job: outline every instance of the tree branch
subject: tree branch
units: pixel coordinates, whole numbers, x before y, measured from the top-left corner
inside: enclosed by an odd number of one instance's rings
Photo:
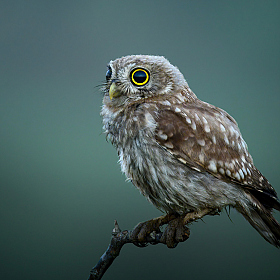
[[[141,247],[145,247],[149,244],[155,245],[160,243],[167,245],[166,239],[163,232],[160,231],[160,226],[167,224],[172,221],[178,218],[178,216],[173,214],[167,214],[167,215],[151,220],[156,223],[157,229],[145,237],[145,240],[140,242],[140,241],[135,242],[135,240],[132,236],[134,230],[129,231],[127,230],[121,231],[121,230],[116,220],[115,225],[112,232],[112,236],[111,241],[107,249],[101,257],[96,265],[92,269],[89,276],[88,280],[97,280],[101,279],[104,274],[111,265],[115,259],[120,253],[123,246],[128,243],[132,243],[136,246]],[[211,209],[206,209],[199,212],[191,212],[182,217],[185,225],[194,221],[201,218],[206,215],[217,215],[220,213],[218,211]],[[181,241],[184,242],[187,238]],[[177,245],[176,243],[174,247]]]

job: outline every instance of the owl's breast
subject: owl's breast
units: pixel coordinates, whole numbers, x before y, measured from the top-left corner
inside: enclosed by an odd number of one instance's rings
[[[236,197],[236,188],[206,172],[199,172],[194,170],[187,165],[181,162],[164,147],[157,142],[155,135],[157,127],[157,116],[158,112],[156,110],[141,110],[137,109],[128,111],[123,110],[116,114],[103,114],[104,129],[108,139],[113,143],[117,150],[122,171],[126,176],[140,191],[145,196],[158,208],[167,212],[174,211],[181,213],[191,210],[200,209],[207,207],[219,208],[221,205],[234,204],[234,197]]]
[[[173,159],[169,156],[165,150],[160,147],[152,136],[152,132],[148,133],[144,130],[140,130],[138,134],[135,134],[135,137],[129,139],[124,146],[119,145],[117,148],[121,170],[126,176],[140,191],[149,200],[156,206],[161,209],[168,211],[172,208],[167,203],[167,198],[173,196],[167,193],[171,191],[172,178],[176,177],[175,172],[179,172],[169,168],[170,164],[174,164]]]
[[[116,148],[127,147],[125,146],[130,145],[133,139],[139,139],[153,136],[156,126],[156,122],[154,118],[151,113],[147,109],[147,104],[140,103],[140,104],[134,103],[129,105],[118,108],[111,107],[105,104],[104,104],[102,108],[101,115],[103,118],[103,127],[104,131],[108,138]],[[156,114],[156,108],[151,108],[148,106],[153,112],[153,114]]]
[[[156,122],[155,117],[157,108],[147,108],[147,105],[141,104],[142,105],[128,107],[121,111],[114,113],[104,106],[102,112],[104,127],[103,127],[109,141],[110,140],[117,150],[122,171],[126,176],[141,192],[145,196],[150,200],[158,207],[162,208],[159,202],[167,196],[162,193],[162,186],[168,177],[170,177],[170,170],[168,167],[167,152],[156,142],[155,138]],[[160,174],[165,174],[166,178],[165,178]]]

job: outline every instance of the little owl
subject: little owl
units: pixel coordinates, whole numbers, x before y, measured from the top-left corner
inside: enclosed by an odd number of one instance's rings
[[[122,170],[128,178],[140,191],[143,195],[159,209],[168,213],[174,213],[179,217],[187,213],[201,211],[208,209],[219,211],[227,206],[234,207],[261,235],[265,239],[276,247],[280,247],[280,225],[271,214],[273,209],[280,211],[280,202],[275,191],[268,181],[253,164],[253,160],[242,137],[236,122],[230,115],[223,110],[198,99],[178,69],[162,56],[132,55],[110,61],[106,75],[106,82],[103,88],[104,96],[101,114],[103,118],[104,128],[107,137],[117,149]],[[145,227],[145,235],[151,233],[153,227]],[[143,229],[140,233],[143,239]]]

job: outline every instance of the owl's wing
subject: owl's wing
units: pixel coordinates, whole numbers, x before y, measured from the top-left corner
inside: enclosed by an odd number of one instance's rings
[[[267,180],[255,167],[251,156],[248,151],[247,146],[242,137],[236,122],[231,116],[221,109],[201,101],[193,103],[185,103],[168,106],[163,105],[159,109],[157,116],[156,141],[178,159],[179,161],[200,172],[208,172],[220,179],[227,181],[232,181],[254,190],[271,194],[276,197],[276,193]]]

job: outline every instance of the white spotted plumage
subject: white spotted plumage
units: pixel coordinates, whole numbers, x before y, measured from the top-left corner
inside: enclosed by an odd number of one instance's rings
[[[107,137],[117,149],[122,170],[138,189],[157,207],[168,212],[184,213],[199,210],[206,208],[220,209],[228,205],[235,207],[266,240],[276,246],[280,246],[280,226],[271,214],[272,207],[280,211],[280,204],[275,191],[264,176],[257,169],[254,165],[246,143],[242,137],[235,120],[223,110],[200,100],[196,96],[191,90],[180,71],[163,57],[138,55],[125,57],[109,62],[110,74],[104,87],[104,95],[102,113],[104,128]],[[146,84],[139,86],[135,85],[131,79],[131,73],[137,68],[144,69],[149,76]]]

